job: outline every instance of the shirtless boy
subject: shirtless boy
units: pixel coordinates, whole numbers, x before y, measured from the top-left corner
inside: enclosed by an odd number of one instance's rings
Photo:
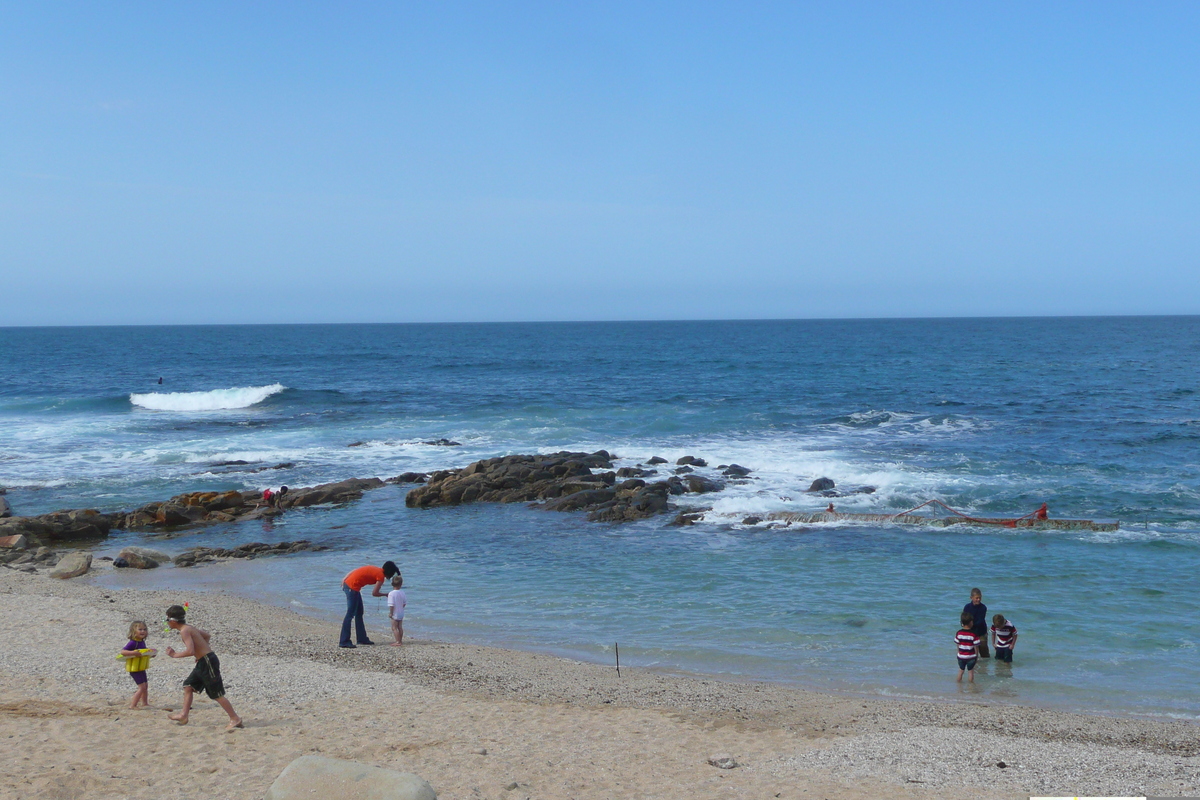
[[[196,662],[194,669],[184,682],[184,699],[181,711],[168,717],[182,725],[187,725],[195,690],[202,689],[225,710],[229,718],[227,732],[243,727],[243,721],[235,712],[230,701],[226,698],[217,656],[209,646],[210,634],[185,622],[186,609],[182,606],[174,605],[167,609],[166,618],[168,627],[179,632],[185,649],[178,651],[171,647],[166,648],[167,655],[172,658],[194,657]]]

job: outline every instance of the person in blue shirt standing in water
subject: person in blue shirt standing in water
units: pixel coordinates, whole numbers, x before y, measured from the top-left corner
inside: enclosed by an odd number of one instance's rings
[[[990,658],[987,640],[988,627],[987,620],[987,607],[982,601],[982,596],[980,588],[973,588],[970,593],[970,602],[964,606],[963,612],[971,614],[974,620],[973,632],[980,638],[979,651],[979,658]]]

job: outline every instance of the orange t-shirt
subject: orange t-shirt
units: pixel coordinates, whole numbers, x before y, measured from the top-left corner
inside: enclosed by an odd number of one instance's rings
[[[382,568],[368,565],[369,566],[363,566],[352,571],[344,578],[344,582],[351,590],[360,591],[366,586],[376,584],[384,580],[385,578]]]

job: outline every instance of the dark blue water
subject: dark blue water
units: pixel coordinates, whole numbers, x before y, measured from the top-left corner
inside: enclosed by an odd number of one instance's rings
[[[1200,318],[1157,318],[31,329],[0,329],[0,481],[18,514],[88,505],[113,510],[191,490],[279,486],[453,466],[502,453],[607,448],[631,465],[652,456],[702,455],[712,465],[735,462],[754,469],[754,481],[702,498],[713,510],[694,528],[665,528],[666,518],[615,527],[513,506],[409,511],[401,489],[380,490],[352,507],[291,513],[269,529],[237,525],[158,542],[167,549],[254,539],[318,538],[335,547],[330,553],[122,579],[145,582],[229,582],[272,600],[336,612],[338,579],[351,567],[395,556],[405,570],[414,635],[488,642],[607,661],[614,640],[630,663],[795,682],[845,690],[927,696],[955,695],[951,637],[969,588],[982,586],[988,606],[1014,619],[1022,633],[1013,670],[989,666],[976,691],[993,699],[1135,713],[1198,715],[1200,605],[1191,592],[1200,562]],[[878,491],[835,501],[841,511],[897,512],[934,497],[974,514],[1018,516],[1047,501],[1054,516],[1121,519],[1117,533],[831,525],[781,531],[740,524],[748,513],[823,508],[828,501],[802,492],[819,475]],[[213,463],[246,460],[246,470],[291,461],[293,468],[252,473]],[[464,444],[450,449],[421,443],[443,436]]]

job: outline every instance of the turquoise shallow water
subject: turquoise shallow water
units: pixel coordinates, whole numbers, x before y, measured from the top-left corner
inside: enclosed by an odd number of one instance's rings
[[[0,480],[18,514],[85,505],[114,509],[201,488],[258,488],[457,465],[500,453],[608,448],[631,464],[655,454],[673,459],[688,453],[753,468],[755,481],[706,497],[715,508],[694,528],[664,528],[665,518],[617,527],[525,508],[484,506],[418,511],[405,508],[402,487],[378,490],[350,507],[293,512],[272,525],[223,526],[155,543],[165,549],[253,540],[320,539],[330,552],[203,569],[120,575],[130,584],[218,585],[328,615],[339,612],[338,580],[350,567],[394,557],[404,568],[410,600],[409,630],[417,636],[491,643],[609,662],[616,641],[625,663],[888,695],[957,698],[952,632],[970,586],[982,586],[988,607],[1014,618],[1022,633],[1013,669],[987,664],[972,697],[1130,714],[1198,716],[1200,605],[1192,591],[1200,561],[1200,394],[1200,319],[1145,319],[988,320],[0,330]],[[976,514],[1019,515],[1047,500],[1054,515],[1120,518],[1117,533],[835,525],[776,531],[740,524],[747,513],[816,509],[828,502],[801,491],[819,475],[879,487],[876,493],[836,501],[841,510],[896,512],[933,496]],[[444,436],[464,443],[455,449],[420,444]],[[291,468],[254,473],[245,470],[291,462]],[[145,538],[119,533],[112,546]]]

